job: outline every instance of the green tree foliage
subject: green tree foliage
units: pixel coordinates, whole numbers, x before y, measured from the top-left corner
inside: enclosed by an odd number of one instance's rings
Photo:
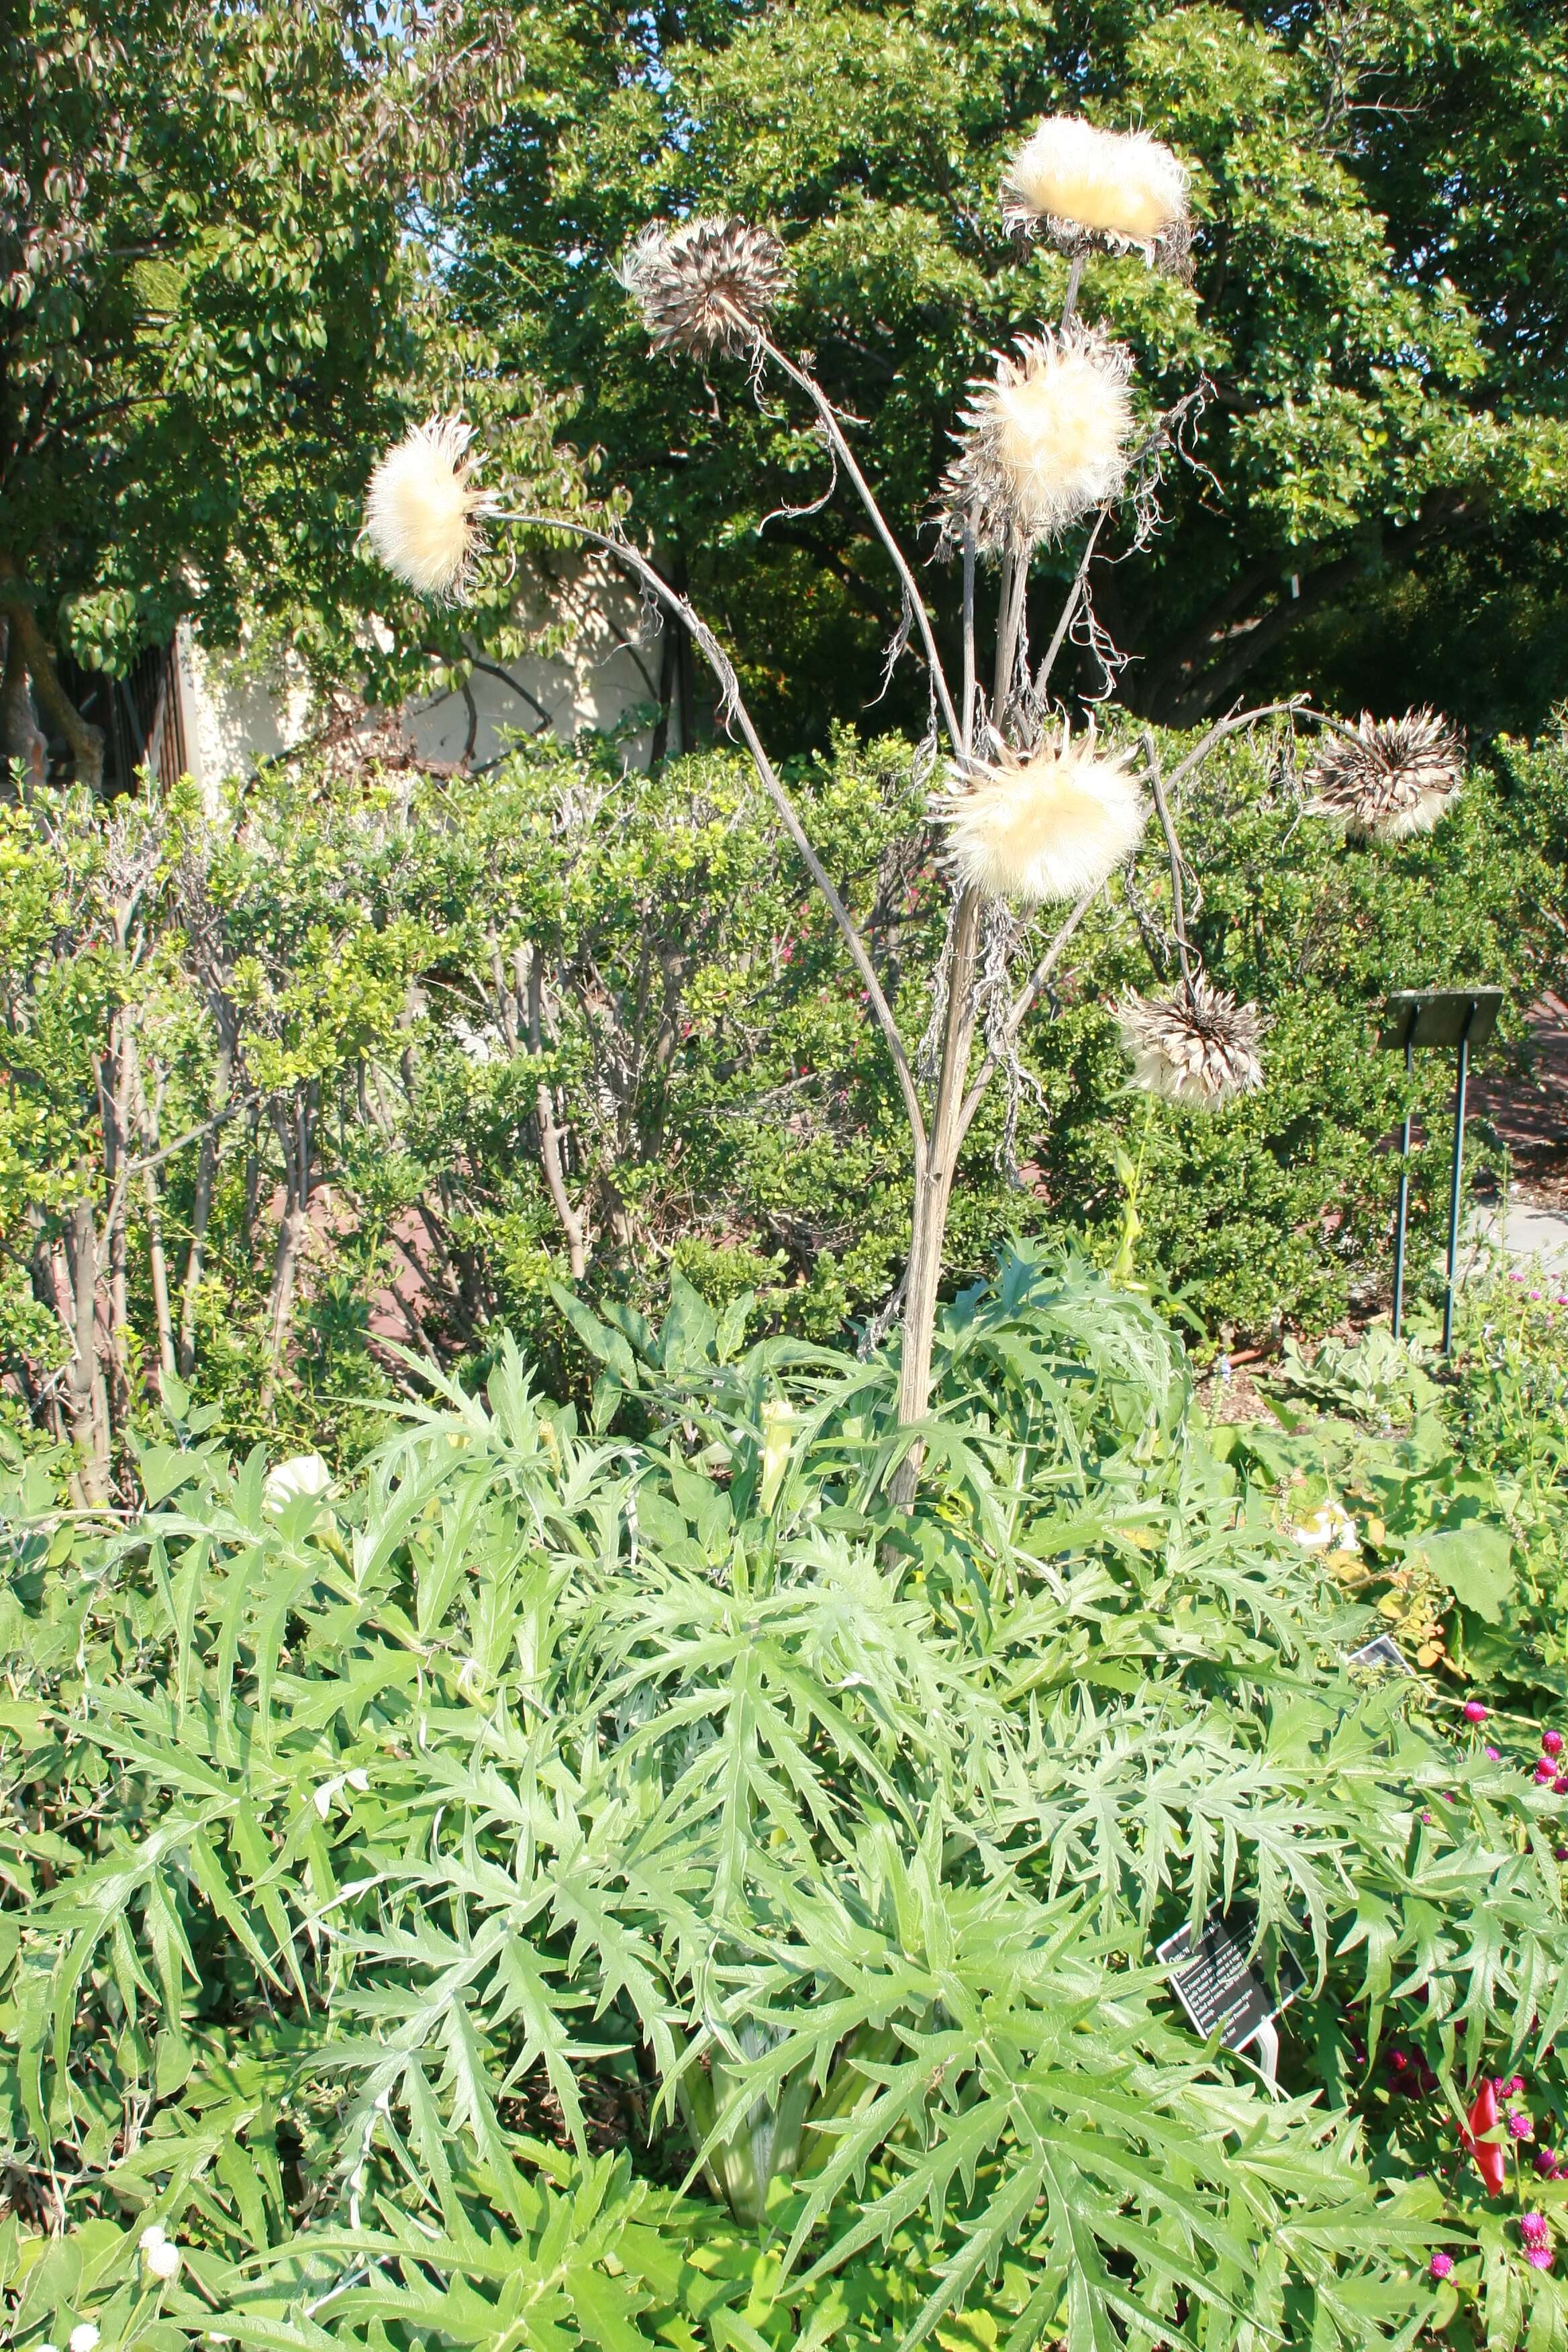
[[[1432,2304],[1426,2252],[1463,2237],[1464,2201],[1409,2163],[1395,2129],[1365,2147],[1366,2053],[1418,2034],[1452,2134],[1470,2077],[1549,2058],[1568,2000],[1552,1796],[1450,1738],[1403,1677],[1367,1686],[1340,1662],[1367,1625],[1193,1424],[1181,1346],[1153,1313],[1078,1267],[1025,1253],[945,1317],[925,1481],[911,1515],[883,1502],[897,1368],[776,1339],[745,1350],[742,1303],[721,1318],[679,1284],[663,1327],[584,1322],[585,1338],[647,1413],[642,1440],[602,1444],[536,1395],[509,1351],[479,1397],[452,1385],[388,1437],[364,1482],[326,1497],[236,1461],[182,1390],[140,1461],[148,1507],[109,1535],[58,1509],[47,1461],[7,1481],[5,1773],[28,1800],[5,1815],[0,2116],[16,2204],[0,2243],[0,2279],[16,2343],[218,2332],[258,2352],[420,2340],[631,2352],[645,2341],[757,2352],[812,2342],[1241,2347],[1407,2344]],[[1216,1899],[1251,1903],[1266,1975],[1288,1948],[1306,1971],[1276,2093],[1181,2024],[1152,1947]],[[1509,2258],[1495,2251],[1542,2341],[1562,2316],[1559,2284]],[[160,2287],[138,2245],[153,2224],[181,2245],[180,2276]]]
[[[273,0],[237,8],[167,0],[125,8],[31,0],[6,12],[0,47],[0,609],[8,635],[4,751],[34,748],[25,692],[90,783],[102,749],[59,683],[57,653],[118,673],[189,613],[214,646],[281,636],[324,684],[352,677],[372,695],[398,697],[429,652],[455,653],[459,636],[390,585],[356,551],[364,480],[375,451],[445,387],[486,374],[487,351],[453,329],[413,227],[450,184],[475,125],[517,86],[518,40],[508,20],[451,2],[389,13],[368,4],[318,11]],[[495,463],[544,468],[553,495],[573,498],[571,468],[547,449],[551,410],[516,383],[472,403],[489,426]]]
[[[247,1438],[283,1425],[311,1444],[354,1446],[358,1399],[406,1379],[400,1349],[483,1354],[500,1324],[521,1335],[561,1393],[584,1369],[555,1295],[562,1281],[644,1311],[679,1270],[717,1304],[752,1290],[759,1320],[825,1341],[886,1302],[909,1252],[907,1139],[889,1066],[821,907],[743,762],[726,751],[672,762],[650,780],[588,740],[576,752],[533,744],[483,779],[330,768],[272,774],[214,819],[184,795],[99,805],[84,795],[10,810],[0,831],[0,1347],[8,1409],[35,1429],[76,1444],[100,1495],[167,1370],[196,1384]],[[1217,1113],[1172,1108],[1134,1091],[1111,1012],[1117,994],[1171,955],[1169,872],[1152,845],[1077,934],[1014,1073],[971,1130],[955,1199],[951,1273],[966,1279],[1012,1231],[1073,1228],[1102,1263],[1175,1292],[1202,1328],[1266,1334],[1279,1318],[1320,1329],[1386,1281],[1394,1168],[1384,1149],[1406,1098],[1400,1058],[1368,1050],[1390,986],[1496,979],[1520,1009],[1562,971],[1563,754],[1512,751],[1477,769],[1437,835],[1391,850],[1355,848],[1302,810],[1301,751],[1282,726],[1272,740],[1228,748],[1184,789],[1178,814],[1203,885],[1187,923],[1209,970],[1270,1014],[1264,1091]],[[911,1051],[927,1024],[942,918],[908,746],[860,746],[846,730],[833,759],[792,780],[815,839],[861,925]],[[1413,1292],[1446,1202],[1447,1063],[1419,1061]]]
[[[1166,406],[1205,373],[1213,393],[1191,436],[1194,468],[1170,479],[1156,562],[1106,572],[1099,611],[1131,660],[1121,691],[1136,709],[1178,724],[1279,680],[1397,709],[1426,695],[1479,727],[1538,725],[1563,688],[1564,400],[1560,189],[1568,158],[1568,40],[1560,14],[1522,0],[1376,0],[1360,8],[1087,0],[1067,9],[962,0],[758,9],[707,0],[686,11],[543,9],[529,20],[534,81],[465,182],[458,278],[466,314],[521,367],[576,399],[576,429],[631,488],[633,518],[742,657],[749,698],[788,745],[822,747],[833,717],[858,723],[900,611],[894,579],[859,516],[837,501],[816,508],[827,467],[801,403],[751,403],[741,367],[652,361],[611,265],[647,217],[715,208],[779,224],[799,281],[784,340],[812,350],[829,396],[857,417],[874,484],[907,541],[926,519],[966,379],[990,348],[1059,311],[1065,263],[1009,247],[997,224],[995,191],[1005,153],[1041,111],[1080,108],[1112,128],[1142,123],[1192,160],[1200,230],[1191,289],[1091,259],[1081,307],[1131,341],[1147,402]],[[1052,604],[1077,548],[1037,564],[1037,593]],[[908,672],[896,714],[924,723]],[[931,579],[952,630],[956,583]],[[1086,650],[1079,684],[1098,693],[1103,679]]]

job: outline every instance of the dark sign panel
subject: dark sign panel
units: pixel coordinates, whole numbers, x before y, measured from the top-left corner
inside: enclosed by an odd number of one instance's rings
[[[1170,1969],[1172,1987],[1194,2030],[1205,2041],[1218,2030],[1223,2046],[1238,2050],[1292,2000],[1302,1979],[1285,1957],[1281,1966],[1282,1998],[1277,1998],[1248,1965],[1246,1956],[1257,1932],[1256,1912],[1240,1905],[1223,1914],[1217,1905],[1207,1914],[1194,1942],[1192,1928],[1184,1927],[1157,1948],[1157,1958]]]

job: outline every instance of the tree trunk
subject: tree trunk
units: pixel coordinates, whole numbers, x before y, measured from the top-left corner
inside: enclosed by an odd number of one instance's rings
[[[132,1042],[133,1101],[138,1151],[142,1160],[142,1184],[146,1223],[150,1278],[153,1303],[161,1376],[165,1379],[175,1376],[176,1358],[166,1255],[162,1226],[161,1198],[156,1168],[151,1164],[160,1139],[163,1082],[160,1075],[151,1107],[148,1103],[138,1055]]]
[[[51,654],[30,603],[20,590],[16,568],[12,559],[0,551],[0,604],[8,626],[8,643],[16,646],[31,681],[32,698],[41,719],[65,740],[71,752],[75,776],[96,794],[102,792],[104,741],[102,731],[83,719],[61,686]]]
[[[21,762],[28,788],[37,791],[47,781],[47,744],[37,722],[29,688],[28,672],[20,632],[0,617],[0,628],[4,629],[5,649],[4,669],[0,677],[0,771],[10,761]],[[9,773],[0,774],[0,783],[9,787]]]
[[[198,1297],[205,1260],[205,1242],[210,1216],[219,1150],[217,1125],[212,1125],[203,1136],[199,1149],[192,1212],[192,1230],[182,1286],[181,1316],[177,1357],[179,1375],[188,1381],[195,1370]],[[232,1081],[237,1038],[237,1024],[226,1000],[218,1000],[213,1004],[220,1035],[208,1112],[215,1122],[226,1108]]]
[[[280,1107],[272,1114],[285,1168],[285,1196],[275,1258],[268,1316],[268,1350],[274,1367],[282,1360],[308,1227],[312,1149],[310,1089],[301,1089],[289,1108]],[[270,1402],[271,1382],[269,1378],[264,1402]]]
[[[108,1399],[98,1349],[99,1237],[90,1198],[83,1197],[72,1207],[64,1237],[72,1355],[66,1380],[66,1410],[79,1461],[78,1478],[84,1503],[93,1507],[107,1500],[110,1454]]]

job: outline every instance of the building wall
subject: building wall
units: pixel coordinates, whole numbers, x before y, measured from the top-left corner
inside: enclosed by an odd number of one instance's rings
[[[531,629],[562,631],[563,648],[552,656],[530,656],[503,668],[475,668],[467,697],[460,691],[409,703],[400,714],[408,740],[419,757],[445,764],[485,765],[501,755],[511,739],[550,729],[563,741],[585,729],[608,733],[658,699],[662,645],[658,621],[643,609],[638,594],[598,559],[561,560],[544,576],[535,572],[523,599],[522,619]],[[302,667],[290,655],[261,675],[241,657],[209,652],[184,630],[179,645],[179,683],[187,763],[204,793],[215,798],[223,782],[304,744],[321,723]],[[628,736],[625,748],[629,763],[647,763],[652,730],[645,728]],[[679,749],[678,730],[672,729],[670,749]]]

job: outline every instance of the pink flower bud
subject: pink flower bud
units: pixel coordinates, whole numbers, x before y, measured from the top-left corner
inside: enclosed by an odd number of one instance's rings
[[[1473,1700],[1465,1704],[1462,1711],[1466,1721],[1472,1724],[1479,1724],[1487,1719],[1488,1710],[1485,1706],[1477,1701]]]
[[[1494,1746],[1489,1744],[1484,1747],[1484,1753],[1489,1759],[1495,1761],[1500,1760],[1500,1751]]]
[[[1552,2248],[1545,2246],[1531,2246],[1526,2250],[1526,2260],[1530,2265],[1542,2271],[1551,2271],[1553,2262],[1553,2253]]]
[[[1504,2095],[1512,2098],[1517,2098],[1522,2096],[1527,2087],[1523,2077],[1516,2074],[1506,2082],[1501,2087]]]
[[[1526,2242],[1531,2243],[1546,2243],[1550,2242],[1550,2230],[1544,2214],[1537,2210],[1530,2210],[1521,2215],[1520,2226],[1521,2234]]]
[[[1532,2160],[1535,2172],[1543,2178],[1551,2178],[1555,2171],[1556,2160],[1554,2153],[1550,2149],[1542,2147],[1538,2149]]]
[[[1554,1757],[1561,1753],[1564,1745],[1563,1734],[1555,1729],[1548,1729],[1542,1734],[1541,1745],[1547,1755]]]
[[[1532,2137],[1532,2121],[1529,2115],[1521,2110],[1515,2109],[1508,2116],[1508,2130],[1513,2138],[1523,2139]]]
[[[1431,2276],[1436,2279],[1443,2279],[1448,2276],[1454,2269],[1453,2257],[1447,2252],[1439,2251],[1431,2257],[1429,2267]]]
[[[1561,1795],[1568,1793],[1568,1775],[1559,1774],[1552,1780],[1552,1792]]]

